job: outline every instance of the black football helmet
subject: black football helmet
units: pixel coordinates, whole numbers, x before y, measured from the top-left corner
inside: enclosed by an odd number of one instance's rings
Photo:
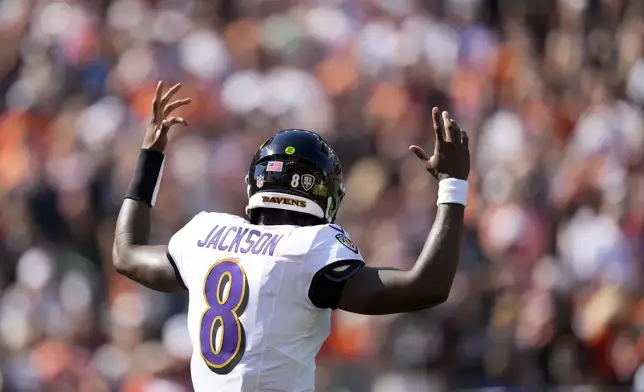
[[[287,129],[279,132],[262,144],[253,158],[246,178],[248,198],[246,213],[253,220],[252,210],[259,208],[270,208],[294,211],[312,215],[328,223],[333,223],[345,192],[342,182],[342,172],[340,162],[334,150],[315,132],[297,129]]]

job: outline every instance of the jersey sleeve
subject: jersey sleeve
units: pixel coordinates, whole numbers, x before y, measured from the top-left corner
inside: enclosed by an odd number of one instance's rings
[[[358,248],[352,241],[344,229],[337,225],[326,225],[317,233],[307,257],[307,272],[310,277],[308,292],[309,299],[316,308],[336,308],[340,299],[346,281],[364,266],[364,260]]]
[[[184,263],[184,256],[190,240],[195,238],[194,234],[200,220],[209,213],[204,211],[198,214],[194,217],[183,227],[173,235],[169,241],[168,246],[167,257],[174,270],[178,280],[185,290],[189,289],[185,283],[188,281],[187,276],[187,270]]]

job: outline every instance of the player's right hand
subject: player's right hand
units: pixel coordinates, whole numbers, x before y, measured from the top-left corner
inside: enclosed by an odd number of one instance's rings
[[[432,111],[433,125],[436,138],[433,155],[431,157],[420,147],[416,145],[409,146],[409,150],[415,154],[423,163],[427,171],[433,175],[438,181],[449,178],[467,180],[470,169],[470,155],[468,145],[469,140],[465,131],[461,130],[457,124],[451,119],[447,110],[442,112],[435,106]]]
[[[157,85],[155,96],[152,106],[152,118],[146,132],[143,142],[142,148],[160,152],[164,152],[168,141],[168,132],[173,125],[180,124],[187,126],[188,122],[184,119],[180,117],[169,117],[172,111],[191,102],[190,98],[183,99],[168,103],[174,94],[181,88],[181,84],[177,84],[172,87],[162,96],[163,86],[163,82],[159,81]]]

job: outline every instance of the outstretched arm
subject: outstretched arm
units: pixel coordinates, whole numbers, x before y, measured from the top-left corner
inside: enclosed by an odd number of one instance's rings
[[[113,263],[118,273],[153,290],[164,292],[177,292],[183,289],[173,265],[167,254],[167,245],[147,246],[150,229],[150,207],[143,202],[125,198],[118,217],[113,248]]]
[[[164,157],[163,152],[167,144],[167,134],[171,126],[177,124],[188,125],[184,119],[176,117],[168,117],[171,111],[190,102],[190,98],[168,103],[171,97],[181,87],[178,83],[161,98],[163,84],[159,82],[153,104],[153,117],[145,136],[138,165],[128,193],[122,205],[117,221],[113,246],[113,262],[117,272],[153,290],[164,292],[175,292],[185,289],[166,245],[152,246],[148,245],[151,207],[154,203]]]
[[[363,314],[385,314],[415,311],[434,306],[444,302],[448,297],[458,264],[460,243],[463,223],[464,206],[455,204],[445,204],[439,206],[434,224],[422,251],[411,271],[381,268],[363,267],[346,282],[338,308],[352,312]]]
[[[448,297],[458,264],[467,190],[466,180],[469,173],[469,156],[467,135],[450,118],[448,112],[443,112],[442,119],[438,108],[433,108],[434,129],[436,134],[435,154],[430,158],[419,146],[411,146],[410,150],[416,154],[424,163],[428,172],[439,180],[439,195],[437,215],[424,247],[413,268],[407,272],[395,269],[363,267],[346,281],[338,306],[340,309],[361,314],[387,314],[414,311],[434,306],[445,301]]]

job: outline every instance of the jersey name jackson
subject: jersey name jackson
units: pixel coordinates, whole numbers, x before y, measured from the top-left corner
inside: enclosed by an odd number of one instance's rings
[[[243,254],[250,253],[254,255],[266,255],[273,256],[276,248],[284,236],[272,233],[264,232],[246,227],[236,226],[215,225],[207,234],[204,238],[197,241],[197,247]]]

